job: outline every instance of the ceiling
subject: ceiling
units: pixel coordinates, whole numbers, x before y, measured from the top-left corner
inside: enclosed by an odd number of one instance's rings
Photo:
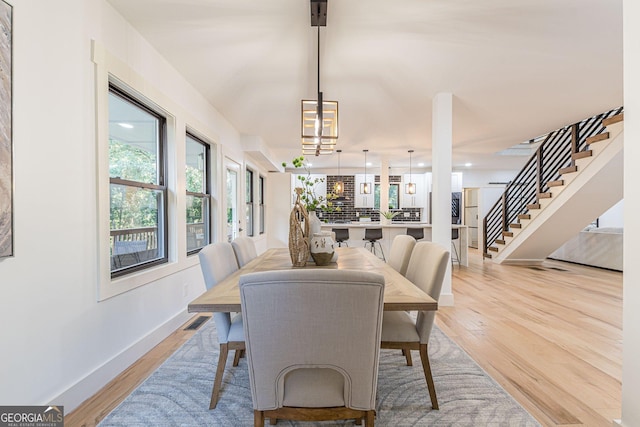
[[[363,149],[369,149],[368,159],[376,167],[384,156],[392,167],[406,167],[409,163],[408,149],[414,149],[413,165],[423,162],[430,167],[432,99],[439,92],[453,93],[453,167],[458,170],[470,161],[476,169],[513,169],[525,162],[522,156],[497,155],[501,150],[622,104],[622,0],[329,0],[327,26],[321,29],[321,88],[325,99],[339,101],[339,141],[342,168],[363,167]],[[310,1],[304,0],[108,0],[196,89],[242,133],[261,137],[278,161],[289,161],[300,153],[300,99],[316,99],[317,82],[317,29],[310,26]],[[335,155],[310,158],[315,167],[336,167],[337,160]]]

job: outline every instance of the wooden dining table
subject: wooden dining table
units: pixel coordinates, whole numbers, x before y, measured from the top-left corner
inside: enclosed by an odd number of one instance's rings
[[[436,301],[382,260],[363,248],[353,248],[344,247],[336,249],[337,261],[321,267],[317,266],[312,262],[308,262],[306,267],[293,267],[287,248],[279,248],[269,249],[226,278],[191,302],[188,306],[188,312],[241,312],[241,307],[239,287],[239,276],[249,273],[300,268],[343,269],[368,271],[383,275],[385,279],[384,306],[384,311],[428,311],[437,310],[438,306]]]

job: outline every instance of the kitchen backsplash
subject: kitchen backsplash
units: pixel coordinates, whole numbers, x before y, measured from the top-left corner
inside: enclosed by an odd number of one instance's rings
[[[344,195],[349,195],[334,202],[335,205],[340,207],[340,212],[322,212],[320,218],[323,222],[342,222],[359,221],[359,217],[355,215],[357,211],[361,217],[371,217],[371,221],[380,221],[380,215],[378,211],[374,209],[360,208],[356,209],[354,205],[355,185],[355,180],[354,176],[347,176],[327,175],[327,192],[331,191],[336,183],[340,178],[343,182],[345,187]],[[420,208],[406,208],[398,210],[402,213],[393,219],[393,222],[420,222]],[[399,175],[393,175],[389,177],[389,183],[401,183],[402,177]],[[379,176],[375,176],[375,182],[379,182]],[[404,215],[408,213],[408,218]]]

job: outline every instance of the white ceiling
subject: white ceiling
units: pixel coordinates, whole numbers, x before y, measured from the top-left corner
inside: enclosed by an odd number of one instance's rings
[[[328,24],[321,31],[321,89],[326,99],[339,101],[341,163],[343,167],[362,167],[364,159],[362,149],[369,149],[368,159],[376,166],[384,155],[392,167],[408,166],[408,149],[414,149],[413,162],[430,164],[432,98],[441,91],[454,94],[453,169],[471,161],[475,168],[512,168],[513,163],[523,163],[522,157],[498,156],[494,153],[560,127],[622,105],[622,0],[328,0]],[[310,26],[310,0],[108,0],[112,5],[242,133],[260,136],[278,160],[288,161],[300,153],[300,99],[315,99],[317,82],[316,45],[317,28]],[[310,159],[317,166],[335,167],[337,160],[334,155]]]

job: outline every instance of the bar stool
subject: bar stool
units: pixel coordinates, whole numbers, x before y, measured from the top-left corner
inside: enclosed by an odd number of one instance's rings
[[[380,242],[379,241],[382,237],[382,228],[365,228],[365,235],[364,239],[362,239],[366,241],[364,246],[366,249],[369,243],[371,252],[378,256],[376,251],[375,244],[377,243],[379,248],[382,255],[382,259],[386,262],[386,259]]]
[[[407,230],[406,234],[412,236],[416,241],[424,238],[424,229],[422,228],[407,228]]]
[[[453,227],[451,231],[452,237],[451,236],[452,241],[452,245],[453,251],[451,255],[451,257],[452,267],[454,262],[457,262],[460,267],[460,260],[458,252],[455,241],[459,239],[459,229]],[[453,255],[453,254],[455,253],[455,259]]]
[[[340,248],[343,243],[348,247],[349,233],[349,229],[347,228],[332,228],[332,232],[335,233],[335,242],[339,244],[338,245]]]

